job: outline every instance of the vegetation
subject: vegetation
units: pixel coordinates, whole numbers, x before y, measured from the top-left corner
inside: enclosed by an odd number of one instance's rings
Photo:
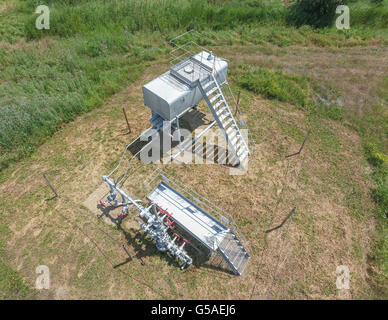
[[[241,75],[238,81],[239,85],[243,88],[254,92],[260,94],[264,97],[270,99],[276,99],[280,101],[292,103],[301,106],[305,106],[307,102],[308,92],[307,93],[308,86],[308,82],[306,78],[302,76],[285,74],[281,72],[275,72],[262,68],[252,68],[246,65],[242,66]]]
[[[39,30],[35,28],[35,7],[41,4],[41,0],[5,0],[0,5],[0,171],[13,163],[31,155],[34,151],[65,123],[69,122],[99,106],[112,95],[137,79],[151,62],[169,53],[168,40],[187,30],[196,29],[206,34],[209,39],[197,38],[200,44],[256,45],[257,51],[274,46],[279,49],[292,45],[309,46],[331,50],[344,47],[365,46],[372,44],[388,45],[388,1],[346,1],[351,8],[351,30],[338,31],[332,25],[335,17],[333,8],[341,1],[333,0],[296,0],[289,7],[280,0],[272,1],[248,0],[244,1],[230,0],[223,1],[187,0],[113,0],[109,1],[87,0],[48,0],[44,2],[50,7],[50,30]],[[381,271],[375,273],[376,285],[380,286],[386,280],[387,268],[387,242],[386,237],[388,206],[387,155],[386,124],[388,120],[386,112],[388,81],[384,82],[380,95],[382,103],[374,106],[362,117],[351,114],[335,103],[326,104],[316,100],[313,83],[306,77],[259,66],[243,64],[237,72],[236,82],[243,89],[273,100],[290,103],[308,112],[318,123],[322,118],[343,121],[360,134],[365,148],[365,157],[373,170],[372,175],[376,185],[371,195],[380,208],[376,215],[378,223],[378,238],[375,244],[374,261]],[[14,297],[33,297],[32,291],[27,287],[18,273],[4,263],[0,263],[0,299]],[[0,256],[6,262],[5,243],[0,244]],[[0,230],[3,236],[6,230],[0,218]]]
[[[22,278],[19,272],[11,268],[6,262],[9,258],[9,255],[5,248],[6,246],[6,239],[10,232],[8,227],[4,225],[4,220],[2,215],[0,211],[0,300],[30,299],[34,299],[36,297],[36,293]]]
[[[7,1],[1,12],[4,23],[0,29],[0,34],[5,41],[0,47],[0,64],[3,71],[0,75],[0,108],[2,115],[0,119],[0,170],[12,162],[30,154],[65,122],[74,120],[76,116],[97,107],[108,97],[135,79],[149,62],[168,51],[164,41],[179,33],[192,28],[205,31],[214,32],[212,38],[222,37],[228,42],[271,43],[282,46],[313,43],[322,46],[337,46],[366,44],[375,37],[375,30],[360,28],[343,32],[336,30],[315,30],[307,28],[295,29],[286,26],[287,8],[280,1],[229,1],[181,0],[89,1],[47,1],[50,11],[50,30],[39,30],[34,27],[37,15],[33,13],[39,1]],[[387,11],[385,7],[367,7],[372,13],[366,17],[356,11],[354,23],[374,28],[385,27]],[[33,42],[23,43],[23,38]]]
[[[29,287],[23,280],[18,272],[14,270],[7,265],[0,262],[0,300],[9,300],[28,299],[32,299],[36,296],[34,290]]]
[[[344,0],[297,0],[291,5],[290,9],[289,20],[294,24],[299,27],[303,25],[309,25],[313,27],[320,28],[327,27],[332,25],[335,19],[336,15],[336,9],[338,5],[344,4]]]

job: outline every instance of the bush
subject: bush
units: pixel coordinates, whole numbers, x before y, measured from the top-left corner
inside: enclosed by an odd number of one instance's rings
[[[377,148],[376,144],[371,143],[367,143],[365,149],[366,149],[367,157],[368,160],[372,165],[377,166],[383,165],[384,163],[388,162],[388,156],[384,154],[377,152]]]
[[[384,1],[385,0],[371,0],[372,3],[378,6],[382,6]]]
[[[336,10],[337,6],[346,3],[342,0],[297,0],[289,7],[289,21],[296,26],[299,27],[303,25],[309,25],[315,28],[321,28],[326,27],[332,25],[336,16]]]

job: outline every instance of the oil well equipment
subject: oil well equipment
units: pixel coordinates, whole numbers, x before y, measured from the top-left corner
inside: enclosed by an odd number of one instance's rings
[[[190,248],[205,252],[209,257],[218,252],[234,274],[242,275],[250,258],[242,243],[242,236],[232,218],[224,211],[168,174],[158,169],[148,178],[145,184],[149,190],[144,201],[132,198],[124,191],[122,186],[127,177],[132,162],[149,144],[147,144],[132,157],[123,175],[116,181],[113,176],[121,166],[127,151],[138,138],[164,131],[166,124],[176,130],[180,128],[180,118],[204,100],[214,118],[208,126],[195,136],[178,144],[178,151],[170,156],[175,158],[191,146],[195,145],[199,138],[216,125],[220,128],[229,148],[229,152],[235,165],[240,165],[248,158],[252,151],[252,140],[250,134],[244,136],[241,130],[247,128],[247,122],[235,118],[231,108],[232,103],[239,110],[227,80],[228,60],[216,56],[213,52],[194,44],[195,52],[187,47],[193,47],[193,42],[179,46],[172,51],[172,64],[169,70],[146,84],[142,88],[145,106],[151,109],[151,126],[126,147],[118,164],[109,175],[103,175],[103,180],[109,187],[109,194],[105,199],[101,199],[100,204],[104,207],[109,205],[122,208],[119,218],[128,217],[130,207],[134,207],[138,214],[140,228],[154,239],[158,250],[168,253],[179,261],[183,269],[193,263],[193,259]]]

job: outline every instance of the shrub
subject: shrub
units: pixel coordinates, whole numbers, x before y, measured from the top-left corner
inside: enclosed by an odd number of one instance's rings
[[[366,145],[366,149],[368,160],[369,162],[375,166],[379,166],[385,164],[383,163],[388,162],[388,156],[384,154],[377,152],[377,148],[376,144],[371,143],[367,143]]]
[[[299,27],[303,25],[309,25],[315,28],[321,28],[326,27],[332,25],[336,16],[336,9],[338,5],[344,4],[345,1],[341,0],[297,0],[289,7],[289,21],[296,26]]]
[[[378,6],[382,6],[384,1],[385,0],[371,0],[372,3]]]

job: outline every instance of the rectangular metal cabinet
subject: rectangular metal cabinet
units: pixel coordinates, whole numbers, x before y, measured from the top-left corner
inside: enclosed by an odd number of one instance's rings
[[[226,80],[228,64],[225,60],[214,56],[209,60],[208,58],[210,53],[203,51],[196,55],[188,58],[175,65],[167,72],[146,84],[142,88],[144,100],[144,105],[148,107],[155,113],[167,120],[172,120],[176,117],[182,115],[200,102],[203,98],[201,92],[196,84],[198,79],[204,86],[209,80],[209,75],[214,67],[214,74],[219,84],[223,84]]]

